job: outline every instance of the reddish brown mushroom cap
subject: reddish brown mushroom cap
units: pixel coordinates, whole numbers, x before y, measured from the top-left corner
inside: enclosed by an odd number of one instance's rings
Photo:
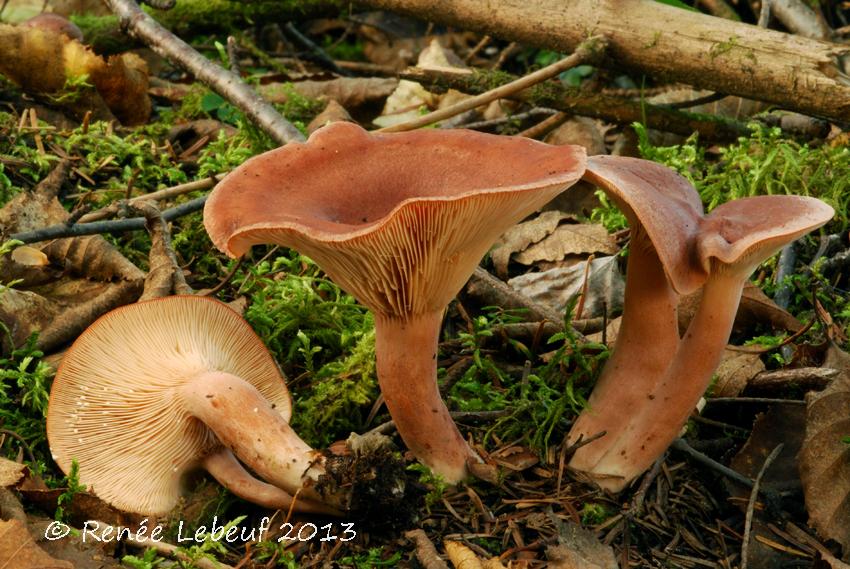
[[[701,228],[697,246],[698,255],[704,270],[710,271],[712,264],[741,266],[741,271],[748,274],[760,263],[787,244],[829,221],[834,215],[834,208],[815,198],[786,195],[773,195],[747,198],[725,203],[713,210],[706,218]]]
[[[319,130],[304,144],[290,144],[249,160],[224,179],[212,193],[203,213],[206,227],[215,245],[232,256],[240,256],[254,244],[271,243],[292,247],[315,259],[337,283],[366,305],[387,315],[443,309],[502,230],[537,208],[579,179],[586,161],[581,147],[554,147],[523,138],[494,136],[470,131],[438,131],[429,129],[398,134],[370,134],[352,123],[334,123]]]
[[[588,158],[588,168],[583,178],[603,188],[627,217],[632,228],[642,227],[648,236],[662,264],[672,287],[679,294],[688,294],[700,288],[708,275],[694,260],[694,240],[703,217],[703,207],[698,193],[689,181],[667,167],[647,160],[613,156],[593,156]]]
[[[259,338],[235,311],[212,299],[185,296],[157,299],[120,308],[101,317],[78,338],[64,357],[52,387],[47,420],[47,434],[54,459],[66,474],[70,470],[72,459],[78,460],[81,484],[92,487],[99,497],[124,510],[154,514],[167,512],[179,497],[182,476],[222,444],[208,427],[190,415],[176,392],[204,371],[215,370],[231,373],[251,383],[287,421],[291,412],[290,397],[278,368]]]

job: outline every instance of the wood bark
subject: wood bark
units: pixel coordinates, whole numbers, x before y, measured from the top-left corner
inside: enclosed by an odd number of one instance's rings
[[[792,110],[835,120],[850,120],[850,77],[846,74],[850,59],[850,46],[805,38],[676,8],[649,0],[493,0],[483,3],[476,0],[358,0],[363,5],[405,13],[427,20],[473,30],[539,47],[565,52],[571,51],[590,35],[605,35],[610,43],[608,64],[651,76],[655,79],[689,84],[697,87],[764,101]]]

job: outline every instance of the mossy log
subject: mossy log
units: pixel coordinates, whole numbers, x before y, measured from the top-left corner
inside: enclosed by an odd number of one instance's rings
[[[686,136],[698,131],[702,140],[715,141],[733,140],[749,132],[743,123],[719,116],[685,112],[649,104],[639,100],[583,92],[579,89],[562,86],[556,83],[545,83],[514,94],[510,98],[528,103],[534,106],[547,107],[578,115],[596,118],[615,123],[628,124],[639,121],[654,129]],[[453,89],[473,95],[478,94],[517,79],[508,73],[478,70],[472,73],[416,68],[410,68],[401,73],[401,78],[418,82],[430,89]]]
[[[850,120],[850,46],[805,38],[681,9],[650,0],[500,0],[483,3],[475,0],[359,0],[360,5],[405,13],[430,21],[471,30],[561,52],[570,52],[590,35],[604,35],[609,41],[607,66],[620,67],[658,79],[689,84],[700,88],[767,102],[801,113],[842,121]]]

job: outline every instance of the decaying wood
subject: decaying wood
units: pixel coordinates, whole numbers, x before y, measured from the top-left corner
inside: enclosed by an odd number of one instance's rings
[[[139,202],[132,207],[144,216],[147,221],[147,227],[152,243],[149,255],[149,271],[145,281],[144,291],[139,300],[145,300],[164,297],[173,294],[192,294],[192,290],[188,285],[171,244],[171,235],[168,223],[164,220],[161,212],[150,202]]]
[[[546,320],[560,327],[563,322],[563,315],[549,306],[543,305],[512,289],[502,281],[493,276],[484,269],[477,266],[466,287],[466,292],[486,305],[500,306],[507,309],[515,308],[528,310],[526,315],[530,321],[537,321]]]
[[[806,390],[820,390],[827,386],[840,372],[836,369],[821,367],[806,367],[802,368],[784,369],[760,372],[748,381],[747,387],[762,390],[785,390],[791,388],[796,388]]]
[[[142,11],[134,0],[105,0],[106,4],[118,17],[122,27],[135,37],[146,44],[158,54],[180,66],[229,101],[277,142],[282,145],[292,141],[304,141],[304,136],[267,102],[258,95],[237,76],[207,59],[155,21],[152,17]]]
[[[428,537],[424,530],[420,529],[415,529],[405,533],[405,537],[414,542],[417,559],[425,569],[448,569],[448,566],[439,556],[434,545]]]
[[[698,131],[704,140],[733,140],[748,133],[744,124],[730,119],[709,115],[686,112],[647,103],[641,100],[601,94],[583,92],[579,89],[567,87],[554,83],[546,83],[524,91],[512,94],[508,98],[525,102],[535,106],[547,107],[578,115],[601,119],[610,122],[629,124],[636,121],[644,122],[649,128],[685,135]],[[486,71],[478,71],[474,73],[444,69],[409,68],[400,74],[400,78],[418,82],[428,87],[449,88],[470,94],[483,93],[491,84],[513,81],[514,77],[502,72],[497,74]]]
[[[839,120],[850,119],[850,78],[847,74],[847,61],[850,57],[850,47],[788,34],[673,7],[649,0],[528,0],[520,2],[500,0],[483,4],[474,0],[360,0],[367,6],[405,13],[432,21],[562,52],[570,52],[591,34],[603,34],[610,42],[608,65],[625,68],[654,78],[764,101],[798,112]]]

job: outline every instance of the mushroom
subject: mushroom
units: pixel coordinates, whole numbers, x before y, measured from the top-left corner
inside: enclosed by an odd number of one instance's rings
[[[629,482],[651,466],[675,438],[708,385],[728,340],[746,280],[756,267],[787,244],[828,222],[835,213],[831,207],[815,198],[773,195],[741,199],[721,205],[705,218],[696,237],[695,250],[700,267],[708,276],[703,289],[700,304],[669,365],[641,404],[631,412],[626,428],[619,430],[619,436],[607,446],[606,454],[593,466],[593,473],[601,486],[612,491],[622,490]]]
[[[437,345],[443,312],[500,233],[577,181],[584,169],[584,149],[572,146],[551,146],[524,138],[495,136],[464,130],[430,130],[374,135],[350,123],[334,123],[315,132],[305,144],[294,143],[250,159],[218,184],[205,206],[204,221],[213,243],[232,257],[243,255],[253,244],[270,243],[291,247],[314,259],[337,284],[374,312],[376,327],[376,352],[379,383],[389,411],[404,442],[418,459],[451,483],[467,476],[467,462],[479,460],[460,434],[440,396],[436,383]]]
[[[92,487],[97,496],[120,509],[152,515],[167,513],[177,501],[185,474],[200,466],[236,495],[267,507],[282,508],[290,506],[293,494],[301,492],[296,506],[299,510],[332,513],[336,510],[323,504],[313,485],[323,469],[323,457],[308,446],[290,429],[291,401],[279,369],[259,338],[239,315],[221,302],[202,297],[178,296],[142,302],[113,310],[97,320],[78,338],[64,356],[52,386],[47,417],[47,434],[54,461],[68,474],[73,460],[78,461],[81,484]],[[247,465],[270,485],[251,476],[233,454]]]
[[[692,265],[693,242],[703,215],[702,203],[697,192],[687,180],[669,168],[646,160],[611,156],[590,156],[584,179],[603,189],[626,216],[631,228],[623,315],[615,347],[596,384],[587,404],[569,433],[568,441],[573,444],[604,431],[606,435],[578,448],[570,463],[571,468],[590,473],[627,423],[623,419],[625,413],[639,408],[669,364],[679,342],[677,311],[679,295],[697,291],[707,276],[701,267]]]
[[[36,28],[40,28],[64,35],[70,39],[82,42],[83,38],[82,30],[75,24],[66,18],[58,14],[53,13],[43,12],[26,20],[20,24],[21,27]]]

